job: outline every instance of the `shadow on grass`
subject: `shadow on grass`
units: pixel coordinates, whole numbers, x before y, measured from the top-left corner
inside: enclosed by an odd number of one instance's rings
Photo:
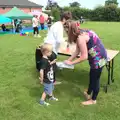
[[[74,70],[66,70],[68,69],[62,70],[58,70],[57,73],[57,78],[65,82],[67,82],[71,84],[73,84],[80,85],[78,84],[85,86],[86,86],[87,83],[88,85],[89,73],[87,70],[81,69],[82,70],[78,69],[75,68]]]
[[[57,72],[56,76],[57,80],[62,82],[62,84],[60,85],[55,86],[55,94],[58,96],[65,97],[67,95],[68,98],[76,97],[80,97],[83,98],[83,92],[81,91],[84,91],[80,89],[82,89],[81,86],[84,87],[88,85],[88,71],[87,71],[83,69],[81,70],[77,69],[73,70],[63,69],[65,70],[60,71],[62,70],[57,70]],[[36,79],[37,79],[37,83],[35,87],[34,85],[31,89],[30,87],[30,96],[36,98],[38,102],[39,98],[40,99],[42,91],[43,91],[43,86],[41,85],[40,84],[38,77],[39,76],[39,72],[35,70],[32,70],[32,74],[31,72],[33,78]]]
[[[38,103],[42,94],[42,91],[44,91],[39,89],[44,87],[41,86],[39,87],[32,87],[29,92],[29,95],[34,98],[35,98]]]

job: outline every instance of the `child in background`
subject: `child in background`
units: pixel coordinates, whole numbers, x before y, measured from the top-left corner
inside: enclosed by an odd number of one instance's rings
[[[50,15],[48,15],[48,20],[47,21],[48,27],[50,30],[50,28],[52,24],[52,19]]]
[[[49,103],[45,102],[46,97],[47,95],[49,96],[49,100],[59,101],[58,100],[58,99],[53,96],[54,84],[53,85],[54,79],[54,73],[52,63],[53,65],[56,61],[55,60],[51,62],[49,61],[48,57],[51,56],[52,52],[52,45],[48,44],[43,44],[45,45],[41,46],[42,58],[40,62],[40,81],[42,85],[43,83],[44,87],[44,93],[43,91],[42,96],[40,102],[41,105],[48,105],[46,106],[50,105]]]

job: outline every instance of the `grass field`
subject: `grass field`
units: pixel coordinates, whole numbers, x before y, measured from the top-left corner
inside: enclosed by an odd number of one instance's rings
[[[51,106],[47,107],[40,106],[38,102],[41,96],[42,90],[42,86],[39,84],[38,75],[35,68],[35,48],[42,42],[45,35],[46,31],[41,32],[42,37],[41,39],[35,38],[31,36],[27,37],[21,37],[18,35],[6,35],[0,36],[0,120],[120,120],[120,55],[117,56],[115,60],[115,70],[114,74],[115,78],[115,83],[110,86],[107,94],[105,94],[102,87],[98,99],[98,104],[96,105],[85,107],[80,104],[84,99],[82,93],[87,86],[88,82],[89,67],[87,61],[76,66],[75,71],[69,70],[58,71],[57,76],[57,80],[62,81],[62,85],[56,86],[55,95],[59,98],[59,102],[51,102]],[[104,43],[106,48],[120,50],[120,23],[94,22],[89,22],[82,25],[80,25],[84,28],[88,28],[96,31]],[[105,84],[107,81],[107,72],[105,68],[101,78],[101,84]],[[67,57],[59,56],[59,60],[63,60]]]

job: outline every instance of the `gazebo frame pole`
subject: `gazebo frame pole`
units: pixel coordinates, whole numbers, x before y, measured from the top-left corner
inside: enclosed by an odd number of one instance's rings
[[[12,32],[14,32],[13,29],[13,20],[11,20],[12,28]]]

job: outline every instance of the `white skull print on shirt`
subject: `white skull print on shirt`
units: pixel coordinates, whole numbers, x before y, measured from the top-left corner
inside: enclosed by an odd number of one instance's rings
[[[54,80],[54,76],[53,67],[51,67],[49,72],[47,73],[47,77],[49,80],[49,81],[53,82]]]

